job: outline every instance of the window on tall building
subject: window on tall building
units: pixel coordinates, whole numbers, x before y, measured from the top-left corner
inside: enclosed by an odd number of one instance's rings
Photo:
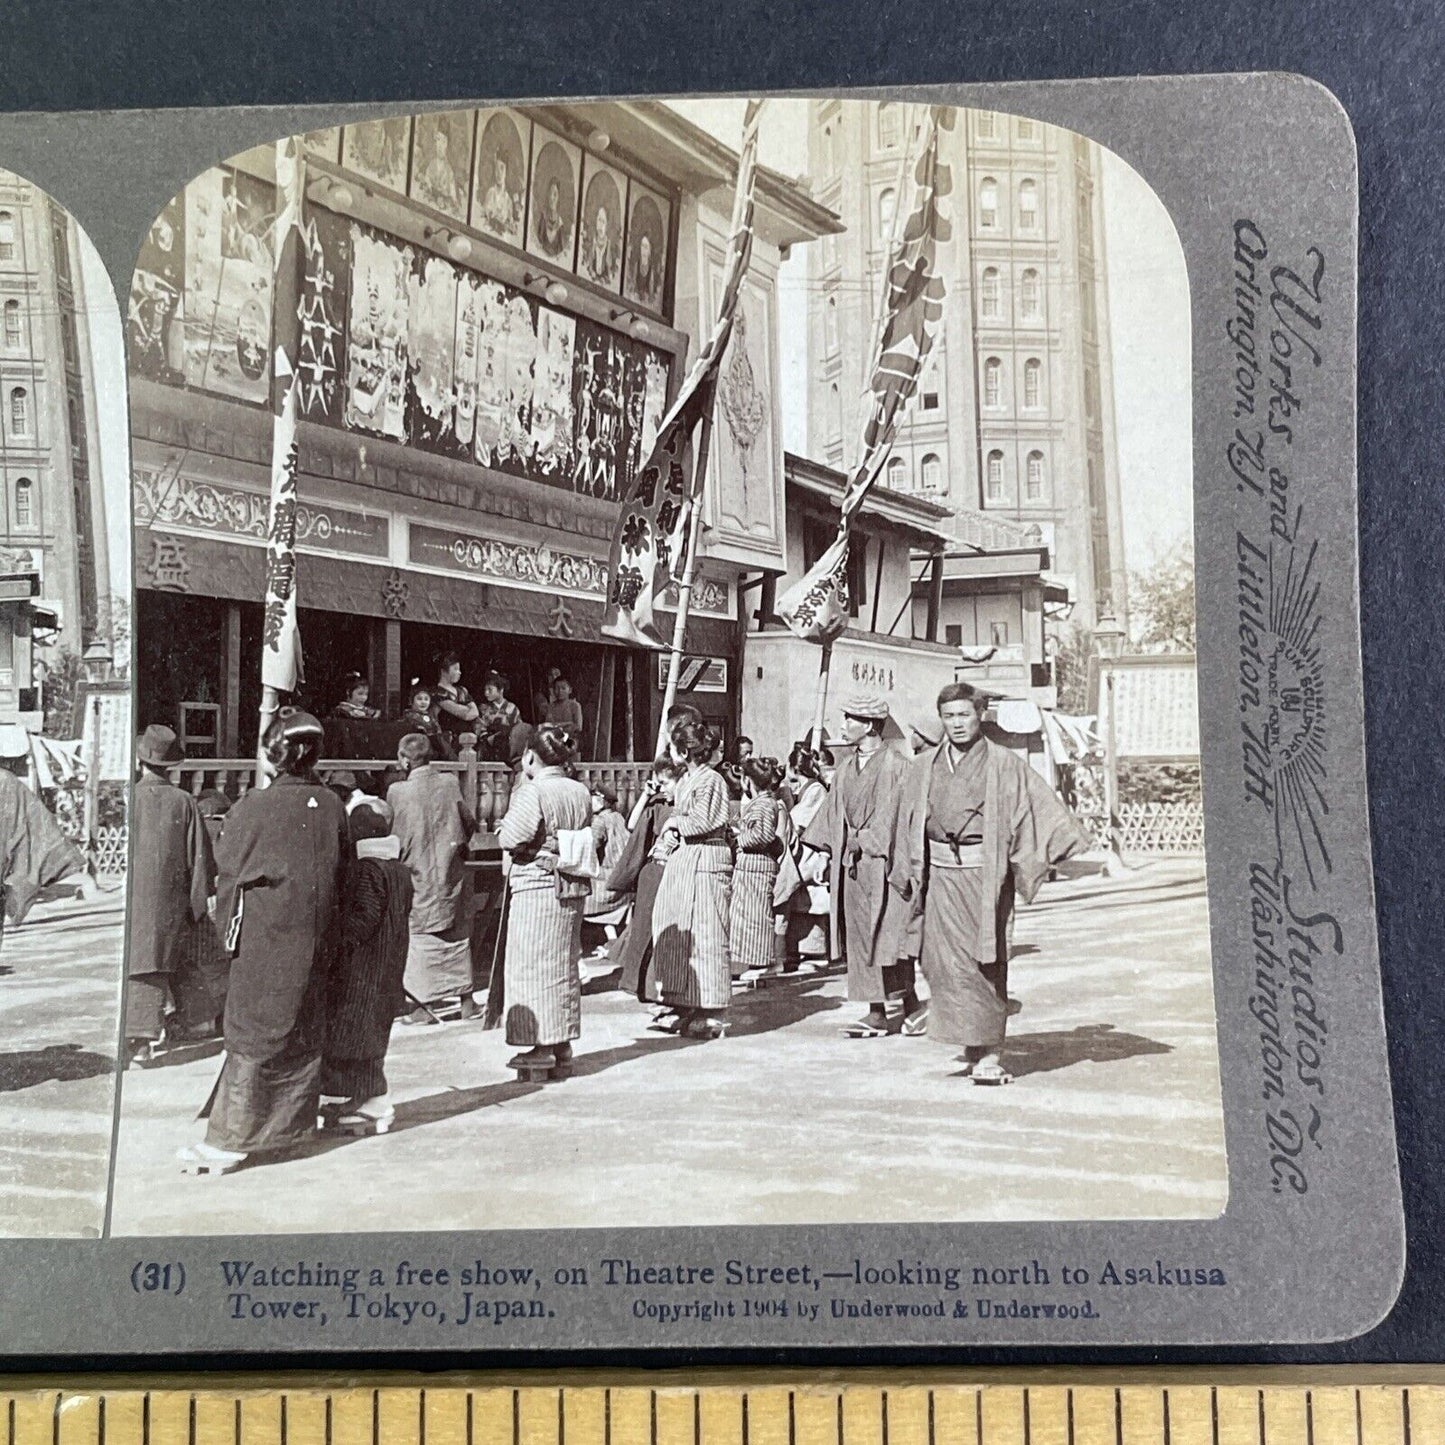
[[[1025,492],[1025,499],[1032,502],[1042,501],[1044,495],[1044,460],[1043,453],[1037,450],[1029,451],[1026,461]]]
[[[979,111],[977,115],[977,134],[980,139],[993,139],[996,135],[996,122],[995,113],[988,111]]]
[[[907,464],[902,457],[895,456],[889,460],[886,470],[886,485],[893,490],[905,490],[907,486]]]
[[[1038,408],[1041,404],[1041,362],[1036,358],[1030,358],[1025,362],[1024,373],[1024,404],[1026,408]]]
[[[824,341],[826,354],[830,356],[837,354],[839,346],[838,313],[836,296],[828,296],[824,312]]]
[[[1033,140],[1036,136],[1036,124],[1033,120],[1019,117],[1017,125],[1018,139],[1023,140]]]
[[[1023,318],[1032,320],[1038,319],[1041,313],[1040,300],[1040,286],[1039,273],[1034,268],[1028,268],[1021,275],[1021,302]]]
[[[984,367],[984,406],[997,409],[1001,404],[1001,386],[1002,364],[999,358],[991,357],[986,360]]]
[[[878,202],[878,241],[881,246],[887,246],[891,241],[896,210],[897,195],[894,189],[890,187],[880,192]]]
[[[1086,418],[1093,421],[1099,414],[1100,408],[1100,400],[1097,373],[1091,368],[1086,368],[1084,378],[1084,394]]]
[[[822,157],[825,174],[830,173],[835,169],[834,162],[834,128],[832,124],[828,124],[823,127],[822,136]]]
[[[943,472],[940,458],[935,454],[929,453],[922,458],[920,469],[920,483],[922,491],[943,491]]]
[[[1001,296],[1000,277],[998,268],[991,266],[985,268],[982,274],[982,315],[986,318],[993,319],[999,317],[1001,306]]]
[[[831,443],[836,444],[841,441],[842,427],[840,389],[837,382],[833,382],[829,389],[829,410],[828,419],[829,439]]]
[[[1037,183],[1031,179],[1025,179],[1019,185],[1019,224],[1021,229],[1028,231],[1037,229],[1038,223],[1037,198]]]
[[[1092,201],[1088,190],[1080,189],[1078,196],[1078,227],[1080,244],[1092,249],[1093,228],[1092,223]]]
[[[4,336],[6,346],[17,347],[22,344],[22,332],[21,309],[19,301],[13,299],[6,301],[4,307]]]
[[[963,630],[961,624],[945,624],[944,633],[946,645],[957,647],[963,646]]]
[[[896,103],[884,102],[879,105],[877,114],[879,142],[880,148],[886,150],[895,148],[901,139],[903,122],[901,106]]]
[[[27,391],[21,387],[14,387],[10,393],[10,424],[12,433],[16,435],[27,435],[30,429],[30,416],[29,397]]]
[[[936,390],[925,390],[922,394],[921,406],[923,411],[937,411],[940,407],[940,393]]]
[[[1007,621],[990,621],[990,645],[994,647],[1005,647],[1009,645],[1009,630]]]
[[[30,479],[21,477],[16,483],[14,497],[14,518],[16,528],[30,528],[33,524],[33,484]]]
[[[979,222],[981,229],[996,229],[998,219],[998,184],[995,178],[985,177],[980,184],[979,201],[980,212]]]
[[[823,237],[823,260],[824,268],[828,270],[836,269],[839,264],[839,245],[837,235],[829,233]]]
[[[13,213],[6,211],[0,211],[0,260],[12,260],[15,256],[15,244],[16,238],[15,219]]]
[[[1004,501],[1004,458],[1002,450],[994,449],[988,453],[986,460],[985,480],[986,486],[986,500],[994,503]]]

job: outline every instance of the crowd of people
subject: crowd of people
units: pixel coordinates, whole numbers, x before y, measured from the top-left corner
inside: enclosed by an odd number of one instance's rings
[[[926,1035],[962,1051],[965,1075],[983,1086],[1011,1081],[1002,1056],[1008,1010],[1008,943],[1015,900],[1029,900],[1052,867],[1088,845],[1084,830],[1027,762],[983,735],[984,695],[955,683],[938,696],[941,737],[908,759],[884,741],[888,704],[876,696],[848,700],[838,756],[799,743],[785,761],[758,755],[745,737],[723,754],[720,735],[689,705],[668,715],[666,751],[625,819],[610,791],[580,779],[576,729],[546,721],[520,739],[519,774],[496,834],[505,862],[493,949],[481,948],[466,864],[478,827],[453,771],[436,767],[433,738],[420,728],[400,740],[396,778],[380,797],[349,778],[318,778],[324,727],[312,714],[284,708],[262,740],[270,782],[226,809],[210,794],[195,799],[165,779],[181,753],[169,728],[149,727],[138,742],[136,870],[126,1032],[141,1055],[162,1038],[222,1037],[226,1058],[209,1104],[206,1138],[181,1152],[186,1172],[225,1172],[303,1143],[319,1129],[384,1134],[396,1118],[384,1068],[394,1023],[426,1027],[454,1007],[461,1018],[476,1018],[483,986],[487,1023],[503,1027],[519,1079],[566,1078],[583,1025],[583,934],[606,924],[598,969],[650,1010],[649,1029],[701,1042],[723,1038],[738,989],[844,965],[848,999],[861,1009],[841,1030],[852,1040]]]
[[[434,682],[413,678],[403,697],[404,708],[395,723],[427,738],[435,758],[456,760],[465,734],[473,735],[480,760],[518,764],[534,725],[524,721],[521,709],[509,696],[510,678],[495,669],[483,674],[481,701],[477,701],[462,683],[463,665],[459,655],[450,651],[436,657]],[[531,703],[536,725],[546,723],[564,727],[580,738],[584,727],[584,713],[562,669],[551,666],[544,675],[542,685]],[[382,710],[372,706],[370,680],[354,671],[341,679],[340,695],[331,716],[346,722],[383,722]]]

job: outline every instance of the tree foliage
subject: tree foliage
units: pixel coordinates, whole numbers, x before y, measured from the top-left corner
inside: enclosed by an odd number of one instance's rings
[[[1150,651],[1187,653],[1196,650],[1194,561],[1191,547],[1181,545],[1130,579],[1130,602],[1133,619],[1136,645]]]
[[[1083,716],[1091,711],[1087,685],[1089,664],[1093,651],[1092,633],[1080,623],[1075,622],[1067,630],[1061,632],[1053,659],[1059,711],[1066,715]]]

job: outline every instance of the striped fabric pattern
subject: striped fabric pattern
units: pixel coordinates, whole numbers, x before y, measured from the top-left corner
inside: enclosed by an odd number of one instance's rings
[[[581,1035],[581,926],[591,886],[586,880],[561,878],[538,858],[556,860],[558,830],[585,828],[590,823],[591,797],[586,787],[558,770],[546,769],[515,791],[509,810],[499,829],[499,841],[512,857],[509,885],[512,890],[505,953],[505,1028],[508,1045],[525,1047],[571,1042]]]
[[[727,1008],[732,993],[729,948],[731,857],[727,844],[695,841],[723,829],[728,821],[728,792],[720,775],[706,766],[684,778],[677,788],[673,819],[684,842],[668,858],[653,910],[654,964],[663,1002],[679,1007],[719,1010]]]
[[[510,904],[505,957],[506,1040],[509,1045],[527,1047],[568,1042],[579,1038],[581,1029],[581,984],[579,968],[584,898],[559,899],[554,884],[515,889]]]
[[[736,975],[750,969],[765,969],[773,964],[775,931],[772,898],[779,863],[769,850],[777,841],[779,802],[774,798],[764,796],[749,799],[742,807],[738,828],[738,852],[735,864],[731,897],[729,943],[732,971]]]

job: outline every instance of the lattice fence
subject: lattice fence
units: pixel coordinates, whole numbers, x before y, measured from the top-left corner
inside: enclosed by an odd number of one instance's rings
[[[1127,854],[1202,854],[1204,850],[1204,818],[1202,804],[1195,802],[1143,802],[1121,804],[1119,810],[1122,853]],[[1097,847],[1107,847],[1109,840],[1108,819],[1102,808],[1078,812],[1079,819],[1089,830]]]
[[[117,876],[125,874],[127,870],[128,836],[128,826],[102,826],[98,828],[93,851],[97,872],[102,875]]]

